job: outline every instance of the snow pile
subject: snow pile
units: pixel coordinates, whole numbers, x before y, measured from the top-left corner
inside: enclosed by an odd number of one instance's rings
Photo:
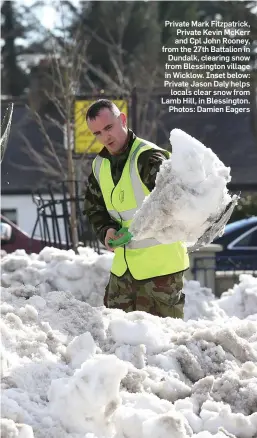
[[[0,427],[4,438],[159,438],[225,438],[230,435],[239,438],[253,438],[257,436],[257,325],[252,314],[257,314],[257,279],[247,275],[240,277],[240,283],[217,300],[209,289],[201,288],[197,282],[187,282],[185,288],[186,302],[185,321],[159,318],[142,312],[125,313],[117,309],[113,310],[89,305],[87,300],[101,305],[110,259],[109,254],[104,257],[87,250],[77,256],[73,253],[47,248],[38,255],[27,256],[19,251],[3,257],[2,262],[1,353],[2,392],[1,403],[2,422]],[[55,288],[64,272],[68,275],[59,284],[65,291]],[[78,277],[82,265],[89,280],[85,276]],[[51,283],[46,279],[51,273]],[[72,279],[71,271],[77,275]],[[93,285],[91,293],[88,284]]]
[[[18,250],[11,254],[3,255],[1,260],[2,268],[2,285],[6,287],[18,288],[20,295],[21,293],[20,285],[31,287],[26,289],[25,295],[27,299],[32,295],[35,288],[37,289],[37,294],[41,295],[48,292],[61,290],[70,293],[79,300],[86,301],[93,306],[97,306],[103,304],[104,289],[108,282],[113,256],[110,252],[99,256],[92,248],[79,248],[79,255],[77,255],[71,250],[67,251],[46,247],[38,254],[27,255],[24,250]]]
[[[1,437],[4,438],[34,438],[33,430],[31,426],[26,425],[22,424],[15,424],[13,420],[5,419],[0,419],[0,423]]]
[[[249,275],[241,275],[239,284],[234,285],[233,289],[223,293],[221,297],[218,302],[220,308],[224,310],[228,316],[236,316],[243,319],[244,318],[257,319],[257,278]]]
[[[221,215],[232,199],[226,186],[231,181],[230,169],[224,165],[210,148],[206,148],[202,143],[179,129],[173,129],[170,135],[170,142],[172,146],[172,156],[162,164],[157,175],[155,188],[145,199],[142,206],[135,214],[130,229],[136,241],[148,238],[155,238],[162,243],[172,243],[176,241],[183,241],[188,246],[193,246],[204,233]]]
[[[45,298],[52,296],[54,305],[58,308],[64,305],[60,298],[65,291],[65,297],[71,297],[85,302],[94,307],[102,306],[106,286],[108,282],[113,255],[111,252],[99,255],[89,248],[81,248],[78,256],[72,250],[66,251],[47,247],[42,250],[40,254],[26,254],[22,249],[10,254],[3,255],[1,262],[1,282],[3,287],[8,289],[16,297],[26,298],[27,302],[38,308],[45,308]],[[241,319],[248,318],[254,319],[257,314],[257,278],[250,275],[241,274],[239,284],[234,285],[233,289],[223,293],[220,299],[216,298],[210,289],[203,287],[196,281],[185,281],[184,289],[185,299],[185,320],[194,319],[208,319],[227,318],[231,316],[236,316]],[[50,291],[55,293],[49,295]]]
[[[233,288],[223,293],[218,300],[209,288],[201,287],[200,286],[199,282],[193,281],[185,282],[184,290],[186,303],[185,304],[185,311],[184,318],[185,320],[202,318],[212,320],[219,318],[226,319],[230,317],[235,316],[241,319],[246,319],[257,320],[257,278],[243,273],[239,278],[239,284],[235,284]]]

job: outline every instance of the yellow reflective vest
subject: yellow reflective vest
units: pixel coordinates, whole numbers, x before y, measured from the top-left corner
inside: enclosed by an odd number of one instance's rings
[[[98,156],[93,160],[93,173],[100,186],[106,207],[111,217],[117,221],[121,227],[129,227],[131,223],[134,213],[140,208],[145,197],[150,193],[147,187],[143,184],[138,171],[137,163],[139,155],[143,152],[150,149],[156,149],[165,153],[169,159],[170,153],[160,148],[154,144],[137,137],[134,141],[120,179],[117,185],[115,186],[112,179],[110,163],[108,159]],[[189,265],[189,258],[187,253],[187,249],[184,243],[180,241],[170,244],[162,244],[154,239],[146,239],[141,241],[132,241],[128,244],[115,249],[115,254],[111,270],[112,273],[119,277],[123,275],[128,268],[134,279],[141,280],[179,272],[188,269]]]

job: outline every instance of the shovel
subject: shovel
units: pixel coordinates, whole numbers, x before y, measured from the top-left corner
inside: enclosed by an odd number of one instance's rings
[[[1,156],[0,161],[2,162],[6,148],[7,148],[8,140],[10,132],[12,120],[13,112],[13,103],[11,103],[8,107],[5,114],[2,122],[1,123],[1,135],[0,144]]]
[[[212,223],[209,222],[208,227],[207,225],[206,230],[193,246],[188,248],[188,252],[191,253],[196,251],[200,249],[200,248],[209,244],[218,236],[222,235],[225,226],[229,220],[238,201],[241,195],[234,195],[229,203],[219,217]],[[128,227],[123,227],[114,234],[116,235],[122,234],[121,238],[115,239],[110,239],[108,243],[110,247],[115,248],[123,246],[127,244],[132,240],[133,236]]]

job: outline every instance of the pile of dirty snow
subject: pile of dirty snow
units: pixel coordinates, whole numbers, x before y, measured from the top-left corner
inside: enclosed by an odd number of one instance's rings
[[[203,288],[196,282],[187,282],[184,289],[186,297],[185,321],[157,317],[141,312],[125,313],[120,310],[106,309],[102,304],[113,254],[98,255],[89,249],[82,250],[81,255],[46,247],[39,255],[27,255],[21,251],[2,257],[1,371],[2,375],[1,410],[2,415],[1,428],[3,437],[32,438],[171,438],[225,438],[230,435],[239,438],[253,438],[257,436],[257,279],[251,276],[242,276],[239,284],[218,299],[207,289]]]
[[[209,227],[218,220],[232,199],[226,186],[231,180],[230,171],[210,148],[205,147],[201,142],[179,129],[173,129],[170,134],[170,142],[172,146],[172,154],[170,159],[164,161],[157,176],[154,190],[145,199],[141,207],[135,214],[130,229],[136,241],[148,238],[154,238],[164,244],[182,241],[188,246],[193,246]],[[223,234],[224,226],[223,226],[219,234]]]
[[[67,251],[46,247],[38,254],[27,255],[24,250],[18,250],[11,254],[2,255],[1,266],[1,280],[2,286],[12,292],[13,296],[22,296],[33,304],[35,297],[46,297],[51,292],[66,292],[81,301],[85,301],[93,307],[102,306],[106,286],[108,282],[114,253],[107,252],[99,256],[92,248],[79,248],[79,256],[71,250]],[[248,317],[253,319],[257,311],[257,303],[256,278],[251,276],[242,274],[240,278],[240,283],[230,290],[223,293],[220,299],[216,298],[210,289],[201,287],[198,281],[185,281],[184,291],[186,300],[185,311],[185,320],[202,318],[209,319],[223,318],[232,316],[236,316],[241,319]]]
[[[79,248],[79,255],[76,255],[73,250],[66,251],[53,248],[46,247],[38,254],[27,255],[24,250],[18,250],[11,254],[2,256],[1,264],[2,268],[2,283],[3,287],[22,288],[26,289],[23,295],[27,298],[33,295],[35,287],[42,295],[51,291],[62,291],[71,293],[77,299],[88,302],[91,306],[98,306],[103,304],[104,289],[108,282],[113,256],[111,253],[106,253],[99,256],[91,247]]]

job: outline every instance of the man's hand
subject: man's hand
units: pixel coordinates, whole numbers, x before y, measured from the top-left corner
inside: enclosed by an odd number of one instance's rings
[[[105,245],[108,251],[114,252],[114,248],[110,247],[108,244],[109,240],[112,239],[117,240],[122,235],[115,235],[115,234],[117,230],[113,229],[114,228],[109,228],[106,233],[105,241]]]

